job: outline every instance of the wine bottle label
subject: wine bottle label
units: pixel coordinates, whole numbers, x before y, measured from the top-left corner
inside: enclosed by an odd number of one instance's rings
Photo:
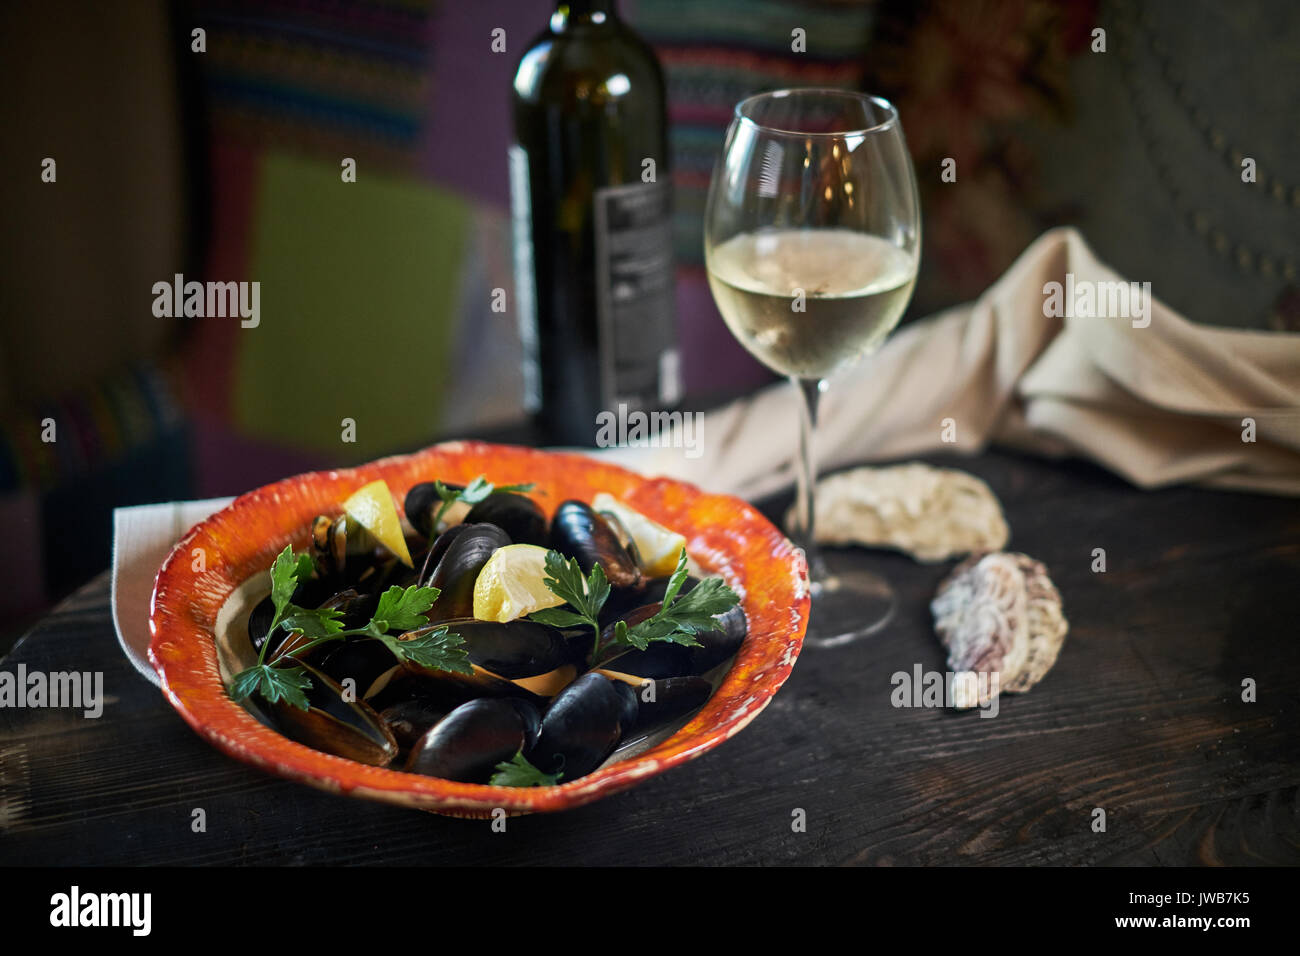
[[[603,397],[608,409],[624,403],[630,411],[674,404],[680,399],[672,261],[671,196],[666,182],[630,184],[596,189],[594,196],[594,229],[598,319]]]
[[[512,240],[514,253],[515,304],[522,354],[523,405],[527,413],[537,412],[541,406],[541,386],[537,312],[537,295],[533,253],[530,179],[527,152],[517,144],[509,146],[508,157],[511,196]]]

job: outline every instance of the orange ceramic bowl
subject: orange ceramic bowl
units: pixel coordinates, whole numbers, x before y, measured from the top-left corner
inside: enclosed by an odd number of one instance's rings
[[[639,781],[703,754],[738,732],[760,713],[789,675],[801,647],[809,612],[807,569],[802,552],[748,503],[733,497],[706,494],[689,483],[649,478],[583,456],[473,442],[455,442],[349,469],[296,476],[246,494],[195,527],[177,544],[157,575],[151,606],[149,655],[169,702],[198,733],[232,756],[273,773],[323,789],[458,816],[484,817],[499,808],[510,814],[568,809],[626,789]],[[265,578],[273,559],[289,543],[297,550],[309,548],[309,524],[318,513],[337,513],[343,500],[362,485],[382,477],[400,502],[413,484],[432,479],[464,483],[481,474],[496,484],[533,482],[532,496],[548,515],[568,497],[589,501],[604,490],[687,538],[688,554],[708,571],[721,576],[741,595],[750,629],[729,671],[705,706],[673,735],[645,752],[607,764],[583,778],[553,786],[523,789],[461,783],[357,763],[301,745],[268,728],[228,696],[224,682],[232,668],[219,652],[219,630],[231,630],[229,609],[240,590]]]

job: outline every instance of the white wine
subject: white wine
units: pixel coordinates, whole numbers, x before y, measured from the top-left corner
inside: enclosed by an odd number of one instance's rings
[[[705,252],[709,279],[714,299],[734,336],[765,365],[781,373],[803,379],[822,379],[843,365],[876,349],[898,322],[910,298],[918,266],[911,255],[881,237],[843,229],[792,229],[739,233]]]

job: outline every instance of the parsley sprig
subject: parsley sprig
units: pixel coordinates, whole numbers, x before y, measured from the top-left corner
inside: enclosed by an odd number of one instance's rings
[[[481,475],[473,479],[464,489],[452,489],[439,480],[434,481],[435,490],[442,503],[432,522],[432,528],[436,532],[446,512],[456,503],[464,503],[472,506],[484,500],[492,494],[501,493],[530,491],[535,486],[531,483],[520,484],[494,485]]]
[[[278,555],[271,569],[272,585],[271,597],[276,612],[255,664],[234,676],[230,696],[237,702],[257,692],[272,705],[282,700],[305,711],[310,706],[306,693],[313,686],[306,670],[296,660],[320,644],[356,636],[380,640],[398,660],[428,668],[467,674],[473,673],[462,638],[443,625],[430,628],[427,614],[439,595],[438,588],[393,586],[381,595],[372,619],[362,628],[345,629],[341,622],[342,612],[334,608],[304,608],[293,604],[291,599],[300,579],[305,579],[315,568],[308,554],[295,556],[290,545]],[[272,636],[278,627],[295,636],[282,642],[270,662],[266,659]]]
[[[715,617],[739,603],[738,595],[720,578],[705,579],[681,598],[677,597],[688,576],[687,552],[682,548],[675,571],[671,576],[658,613],[630,628],[623,620],[616,622],[612,638],[602,647],[599,614],[610,593],[610,587],[600,563],[594,565],[589,576],[584,579],[576,559],[567,559],[556,551],[549,551],[545,557],[546,586],[573,609],[552,608],[534,612],[529,618],[557,627],[591,626],[595,634],[592,653],[593,665],[606,651],[626,647],[644,651],[652,642],[671,642],[689,647],[700,646],[694,635],[713,630],[718,626]]]
[[[546,774],[529,762],[520,750],[510,761],[505,761],[496,765],[496,772],[490,779],[491,785],[515,787],[550,786],[558,782],[564,774]]]

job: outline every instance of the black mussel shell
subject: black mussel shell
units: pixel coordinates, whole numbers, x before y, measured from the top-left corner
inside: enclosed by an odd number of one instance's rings
[[[635,559],[622,544],[613,528],[587,504],[576,500],[569,500],[559,505],[551,522],[550,547],[568,557],[576,559],[584,574],[589,574],[594,566],[599,563],[613,588],[636,588],[641,585],[642,575]]]
[[[432,543],[427,551],[422,557],[420,563],[419,583],[425,586],[432,571],[436,569],[439,562],[453,542],[462,534],[469,530],[469,525],[459,524],[451,527],[438,536]]]
[[[498,492],[490,495],[475,505],[464,518],[465,523],[487,522],[502,528],[509,536],[513,543],[531,544],[545,547],[548,543],[548,529],[545,515],[536,503],[526,496],[508,492]]]
[[[320,515],[314,519],[311,528],[314,558],[322,576],[337,582],[354,583],[370,572],[378,560],[387,558],[390,553],[379,545],[373,534],[345,515],[337,516]]]
[[[364,638],[357,640],[348,640],[322,645],[320,657],[313,660],[314,665],[345,689],[350,689],[356,699],[368,700],[380,692],[401,665],[387,646],[377,639]],[[353,681],[350,686],[344,682]]]
[[[568,645],[559,629],[537,622],[523,619],[507,622],[486,621],[469,618],[444,621],[449,630],[463,637],[465,649],[472,663],[508,680],[535,677],[572,662]]]
[[[352,629],[364,627],[371,619],[378,605],[379,596],[377,592],[362,593],[355,588],[347,588],[330,596],[319,604],[318,608],[329,608],[341,612],[342,616],[338,621],[344,629]]]
[[[697,676],[684,676],[651,681],[643,679],[632,685],[638,701],[638,715],[628,734],[645,734],[701,707],[712,695],[712,685],[708,680]]]
[[[426,538],[432,537],[433,520],[442,506],[442,500],[437,493],[435,482],[423,482],[410,487],[404,499],[404,512],[410,524]],[[444,483],[445,487],[451,490],[460,491],[464,489],[464,485]],[[457,506],[448,511],[449,517]]]
[[[400,700],[390,704],[378,713],[380,718],[392,733],[402,751],[409,751],[421,737],[446,716],[456,705],[448,705],[446,700],[438,696],[421,695]]]
[[[528,756],[534,766],[546,773],[563,773],[562,782],[568,782],[584,776],[597,768],[616,747],[627,729],[635,723],[638,709],[636,694],[628,684],[591,671],[574,681],[554,698],[542,719],[539,739]]]
[[[466,530],[457,535],[447,547],[429,579],[428,585],[439,589],[440,593],[428,615],[430,622],[472,617],[474,612],[473,603],[474,586],[480,571],[495,551],[512,543],[505,531],[489,522],[463,526]]]
[[[597,666],[601,669],[645,678],[658,679],[687,675],[692,672],[691,649],[671,642],[653,642],[644,651],[631,648],[613,653],[606,650]],[[630,627],[636,625],[658,613],[662,605],[655,603],[634,609],[621,619]],[[607,626],[602,632],[602,644],[606,645],[613,639],[617,622]]]
[[[689,675],[693,673],[691,649],[675,643],[658,641],[652,643],[644,650],[629,649],[615,656],[602,660],[599,669],[641,678],[660,679]]]
[[[668,575],[645,580],[640,587],[624,589],[611,589],[611,593],[601,610],[598,620],[602,627],[624,617],[635,608],[662,601],[671,579]],[[685,595],[699,583],[699,579],[688,576],[678,592],[677,597]]]
[[[260,651],[275,613],[274,603],[269,593],[250,613],[248,628],[250,640],[255,650]],[[291,597],[291,602],[302,607],[316,607],[331,595],[332,583],[318,578],[311,578],[298,584]],[[276,638],[276,642],[267,652],[274,652],[287,634],[282,628]]]
[[[404,669],[429,681],[459,688],[475,696],[516,696],[549,699],[574,679],[578,672],[572,649],[563,631],[528,619],[501,623],[463,618],[445,621],[411,632],[412,636],[422,635],[433,627],[444,627],[461,636],[474,673],[467,675],[430,669],[407,663]]]
[[[406,765],[406,771],[463,782],[487,783],[497,765],[528,749],[529,741],[535,738],[539,724],[537,712],[529,703],[516,699],[492,699],[484,698],[471,701],[455,709],[420,738],[413,747]]]
[[[361,701],[349,700],[340,686],[324,673],[307,664],[302,664],[313,685],[306,693],[311,708],[304,711],[282,700],[275,704],[267,704],[266,709],[273,722],[286,736],[319,750],[370,765],[381,766],[388,764],[398,755],[396,740],[375,711]]]
[[[697,633],[695,637],[701,646],[690,648],[691,664],[691,674],[702,674],[732,657],[737,653],[747,634],[747,619],[742,606],[738,604],[716,617],[719,626],[714,631]]]

